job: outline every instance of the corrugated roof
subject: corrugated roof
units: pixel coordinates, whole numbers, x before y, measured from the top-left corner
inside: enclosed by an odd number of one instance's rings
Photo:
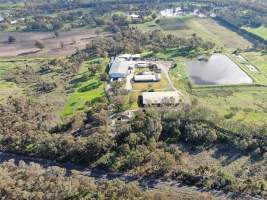
[[[157,79],[157,77],[155,75],[151,74],[149,75],[135,75],[134,78],[135,81],[156,81]]]
[[[128,72],[129,66],[128,62],[122,59],[116,58],[113,62],[110,69],[109,74],[127,74]]]

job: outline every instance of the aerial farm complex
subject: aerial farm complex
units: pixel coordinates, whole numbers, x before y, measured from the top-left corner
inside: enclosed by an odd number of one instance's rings
[[[166,69],[163,69],[166,65],[162,65],[161,61],[150,60],[141,58],[141,55],[137,54],[133,55],[129,54],[123,54],[115,57],[111,58],[109,65],[110,70],[109,71],[110,82],[119,81],[125,81],[125,89],[130,93],[133,89],[132,84],[137,83],[152,83],[161,81],[161,75],[163,71],[166,71]],[[180,100],[180,95],[177,91],[173,91],[174,89],[170,89],[171,91],[158,91],[142,92],[142,105],[149,105],[154,104],[152,105],[168,104],[172,103],[173,104],[178,104]],[[167,63],[167,67],[168,68],[170,67],[171,63]],[[168,76],[168,69],[165,75]]]

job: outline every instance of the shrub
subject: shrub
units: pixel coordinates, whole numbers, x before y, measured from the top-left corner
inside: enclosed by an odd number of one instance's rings
[[[17,39],[13,36],[9,36],[8,41],[8,43],[14,43],[16,40]]]
[[[40,49],[46,48],[45,47],[43,42],[38,40],[38,41],[35,42],[35,46]]]

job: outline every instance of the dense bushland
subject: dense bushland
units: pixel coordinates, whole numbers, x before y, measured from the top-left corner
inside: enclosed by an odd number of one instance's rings
[[[185,193],[178,193],[171,190],[144,190],[135,183],[127,183],[117,180],[96,182],[93,178],[87,177],[75,171],[67,172],[64,168],[52,167],[44,168],[35,163],[27,164],[22,161],[17,165],[11,160],[0,165],[0,177],[1,179],[0,184],[1,198],[12,200],[33,199],[51,200],[79,199],[89,200],[96,199],[138,199],[142,200],[163,199],[170,198],[176,200],[190,199],[207,200],[215,199],[214,197],[208,194],[195,192],[191,194]]]

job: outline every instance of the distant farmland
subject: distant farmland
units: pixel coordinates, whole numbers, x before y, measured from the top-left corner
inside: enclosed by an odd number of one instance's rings
[[[160,18],[159,21],[148,22],[137,26],[143,30],[148,31],[160,29],[167,33],[171,33],[177,35],[177,37],[188,37],[194,34],[206,40],[214,42],[219,46],[229,48],[233,50],[237,48],[244,49],[248,49],[246,48],[253,46],[250,42],[242,37],[236,33],[219,24],[214,20],[210,18],[199,18],[184,16],[180,17]]]
[[[58,37],[56,38],[53,32],[31,32],[25,33],[17,32],[8,33],[10,32],[4,32],[0,33],[0,57],[21,56],[55,56],[68,55],[74,53],[77,48],[80,49],[85,48],[86,44],[92,39],[97,36],[93,30],[87,30],[83,29],[81,30],[75,30],[64,32],[60,32]],[[36,41],[40,41],[44,44],[45,48],[41,50],[36,47],[35,44]],[[8,41],[9,36],[12,36],[17,40],[13,43],[9,44]],[[109,35],[108,33],[103,35]],[[62,43],[64,47],[62,49]]]
[[[266,40],[267,40],[267,28],[263,26],[261,26],[257,28],[252,28],[248,27],[242,28],[244,29],[252,33],[253,33],[258,36]]]

